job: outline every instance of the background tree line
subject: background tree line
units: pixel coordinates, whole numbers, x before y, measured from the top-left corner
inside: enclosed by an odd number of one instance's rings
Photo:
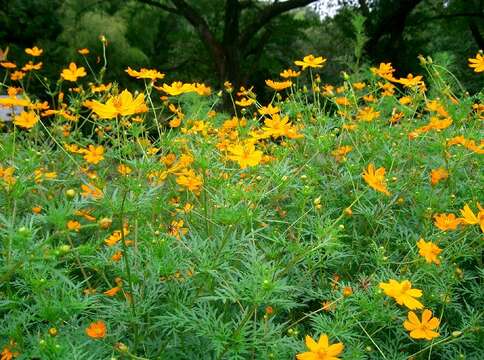
[[[81,61],[75,49],[87,47],[95,64],[101,54],[100,34],[104,34],[109,41],[107,50],[108,66],[107,80],[130,81],[123,73],[125,67],[154,67],[168,74],[168,81],[175,79],[205,82],[217,87],[227,80],[237,85],[252,84],[261,87],[265,79],[275,77],[281,69],[290,66],[293,60],[309,52],[329,58],[324,81],[337,81],[340,72],[354,64],[355,29],[352,20],[357,13],[366,18],[363,28],[366,41],[362,50],[363,61],[370,63],[390,60],[401,73],[419,73],[417,55],[430,55],[451,69],[470,91],[480,88],[479,77],[473,76],[466,67],[468,57],[484,47],[484,0],[288,0],[284,1],[250,0],[0,0],[0,48],[10,47],[11,58],[23,60],[23,48],[35,45],[45,48],[44,65],[46,73],[56,76],[60,68],[72,61]],[[334,16],[323,16],[329,10]]]

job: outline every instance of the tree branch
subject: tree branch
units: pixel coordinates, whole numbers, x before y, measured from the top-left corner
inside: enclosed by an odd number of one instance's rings
[[[241,36],[240,46],[245,47],[250,41],[260,30],[262,28],[274,18],[280,15],[285,12],[301,7],[304,7],[318,0],[289,0],[282,2],[276,2],[268,6],[261,10],[254,21],[247,26]]]
[[[180,15],[176,8],[173,8],[171,7],[160,3],[155,0],[138,0],[138,2],[158,8],[171,13]]]

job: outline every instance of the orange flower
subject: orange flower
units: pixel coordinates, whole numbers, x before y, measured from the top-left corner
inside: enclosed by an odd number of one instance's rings
[[[412,289],[412,285],[410,281],[405,280],[400,283],[394,279],[390,279],[389,283],[385,283],[381,282],[379,286],[385,293],[387,295],[393,298],[400,305],[404,305],[411,310],[415,309],[419,309],[423,308],[423,304],[414,298],[422,297],[422,291],[418,289]]]
[[[32,47],[34,48],[27,48],[25,49],[25,53],[34,57],[37,57],[42,55],[43,52],[44,51],[36,46]]]
[[[265,82],[267,86],[277,91],[279,91],[283,90],[292,86],[292,81],[288,80],[287,81],[279,82],[271,80],[266,80]]]
[[[461,220],[457,218],[454,214],[449,214],[441,213],[443,214],[438,214],[434,215],[434,225],[443,231],[452,230],[456,230],[458,226],[461,222]]]
[[[83,149],[82,152],[84,155],[84,160],[89,163],[96,164],[97,164],[104,159],[104,150],[103,146],[99,145],[99,146],[90,145],[89,144],[88,149]]]
[[[38,116],[35,113],[31,111],[27,112],[23,111],[20,115],[15,116],[14,119],[14,124],[21,127],[26,129],[30,129],[34,127],[35,125],[39,120]]]
[[[128,90],[124,90],[119,95],[109,98],[105,104],[103,104],[97,101],[93,101],[85,102],[84,105],[89,108],[102,119],[110,119],[119,115],[126,116],[149,111],[144,101],[144,94],[139,94],[135,99],[133,96]]]
[[[121,289],[121,287],[117,286],[115,287],[114,287],[104,292],[105,295],[110,297],[114,297]]]
[[[86,334],[93,339],[101,339],[105,337],[106,333],[106,326],[104,322],[102,321],[98,321],[96,322],[92,322],[85,330]]]
[[[385,168],[381,167],[375,170],[374,164],[370,163],[367,169],[365,169],[362,176],[366,183],[375,190],[383,193],[388,196],[390,195],[389,191],[387,190],[385,178],[384,179],[385,172]]]
[[[300,66],[302,67],[302,71],[309,67],[314,68],[320,68],[323,66],[327,59],[325,59],[322,57],[316,57],[313,55],[309,55],[304,57],[302,61],[294,61],[295,65]]]
[[[22,70],[25,72],[36,70],[40,70],[42,67],[43,63],[41,62],[35,64],[31,61],[30,61],[22,67]]]
[[[68,69],[64,69],[61,74],[61,77],[65,80],[73,82],[77,81],[78,78],[83,77],[87,75],[84,67],[80,67],[78,68],[76,64],[73,62],[71,62]]]
[[[427,242],[423,239],[420,239],[417,244],[417,245],[419,249],[419,255],[423,256],[425,259],[427,263],[432,263],[432,262],[438,265],[440,264],[440,260],[436,257],[442,252],[442,249],[438,247],[438,246],[431,242]]]
[[[433,186],[437,184],[442,180],[444,180],[448,178],[449,174],[446,169],[442,168],[439,168],[431,170],[430,179],[431,177],[431,183]]]
[[[116,262],[120,261],[123,255],[121,251],[117,251],[112,255],[111,259],[115,262]]]
[[[67,223],[67,228],[72,231],[79,232],[80,228],[81,230],[81,225],[78,221],[70,220]]]
[[[7,69],[12,69],[16,68],[16,64],[11,62],[6,61],[2,61],[1,63],[0,61],[0,66],[1,66]]]
[[[410,331],[410,337],[416,339],[423,339],[430,340],[441,335],[433,330],[437,329],[440,322],[438,318],[432,317],[432,313],[429,309],[425,309],[422,314],[422,320],[420,321],[415,313],[411,310],[408,314],[408,320],[404,321],[403,325],[407,331]]]
[[[295,355],[298,360],[338,360],[338,357],[344,349],[344,345],[342,343],[338,343],[330,345],[328,337],[326,334],[322,334],[319,339],[317,344],[312,337],[306,335],[305,342],[307,347],[309,351]]]

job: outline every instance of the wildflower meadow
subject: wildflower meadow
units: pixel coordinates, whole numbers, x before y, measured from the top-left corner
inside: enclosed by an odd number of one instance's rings
[[[263,101],[251,86],[237,87],[227,81],[220,90],[201,83],[165,81],[165,74],[155,69],[128,67],[123,74],[140,85],[131,89],[103,79],[110,70],[108,56],[83,48],[52,79],[42,75],[44,50],[36,46],[24,50],[30,61],[17,64],[14,52],[0,62],[1,110],[7,113],[0,124],[0,360],[23,359],[273,359],[324,360],[347,359],[482,359],[484,295],[483,242],[484,221],[482,128],[484,117],[484,91],[470,94],[450,71],[429,57],[419,56],[421,73],[400,77],[391,62],[357,66],[333,84],[325,82],[325,70],[330,62],[323,54],[303,54],[276,78],[264,80],[270,97]],[[484,82],[484,55],[480,52],[468,54],[467,71]]]

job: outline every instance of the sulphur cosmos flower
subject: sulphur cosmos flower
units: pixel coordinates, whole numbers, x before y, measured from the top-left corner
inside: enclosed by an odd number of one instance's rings
[[[237,162],[242,169],[258,165],[261,162],[263,153],[259,150],[256,150],[253,142],[249,141],[244,143],[232,145],[228,147],[229,154],[227,157],[231,160]]]
[[[477,53],[475,58],[470,58],[468,59],[469,63],[469,67],[474,69],[474,72],[478,73],[479,72],[484,72],[484,55],[480,54],[482,53]]]
[[[362,176],[366,183],[375,190],[383,193],[388,196],[390,195],[390,192],[387,190],[385,177],[385,168],[381,167],[376,170],[374,164],[370,163],[367,169],[365,169]]]
[[[34,48],[27,48],[25,49],[25,53],[34,57],[37,57],[42,55],[43,51],[43,49],[41,49],[36,46],[32,47]]]
[[[430,178],[431,180],[431,184],[434,186],[440,182],[442,180],[444,180],[448,178],[449,174],[447,170],[441,167],[436,169],[431,170]]]
[[[109,98],[107,102],[103,104],[97,101],[88,101],[83,104],[89,108],[102,119],[110,119],[119,115],[126,116],[146,112],[148,109],[144,101],[144,95],[140,94],[134,98],[132,94],[127,90],[125,90],[120,94]]]
[[[419,319],[416,314],[412,310],[408,314],[408,320],[404,321],[403,325],[406,330],[410,332],[410,337],[416,339],[423,339],[430,340],[441,335],[433,330],[438,328],[440,322],[438,318],[432,317],[432,313],[429,309],[425,309],[422,314],[422,320]]]
[[[298,60],[294,62],[295,64],[296,65],[302,67],[302,71],[309,67],[312,68],[320,68],[323,66],[327,59],[324,58],[320,56],[321,57],[316,57],[313,55],[308,55],[304,57],[302,61]]]
[[[434,223],[436,227],[443,231],[454,230],[456,230],[458,226],[461,222],[461,220],[457,218],[454,214],[449,214],[441,213],[443,214],[438,214],[434,215]]]
[[[134,70],[129,67],[124,71],[129,75],[138,79],[152,79],[150,80],[163,79],[165,76],[165,74],[161,73],[158,71],[154,69],[150,69],[142,68],[138,71]]]
[[[32,111],[28,112],[23,111],[23,112],[18,115],[14,117],[14,119],[13,123],[17,126],[27,129],[32,129],[35,125],[39,120],[38,116],[33,112]]]
[[[287,81],[279,82],[271,80],[266,80],[265,82],[267,86],[277,91],[279,91],[283,90],[292,86],[292,81],[288,80]]]
[[[438,265],[440,264],[440,260],[436,257],[442,252],[442,249],[440,248],[435,244],[431,242],[426,242],[424,239],[420,239],[417,244],[417,246],[419,249],[419,255],[423,256],[425,259],[427,263],[434,263]]]
[[[422,296],[422,290],[412,288],[412,284],[409,280],[405,280],[401,282],[399,282],[391,278],[388,283],[381,282],[379,286],[384,292],[387,295],[393,298],[400,305],[404,305],[411,310],[423,308],[423,304],[414,298],[418,298]]]
[[[78,68],[76,64],[73,62],[71,62],[68,68],[63,70],[61,74],[61,77],[65,80],[73,82],[77,81],[78,78],[83,77],[87,75],[84,67],[80,67]]]
[[[104,322],[102,321],[95,321],[97,322],[92,322],[85,330],[86,333],[90,338],[95,339],[101,339],[105,337],[106,333],[106,326]]]
[[[338,360],[338,357],[344,349],[344,345],[341,343],[330,344],[327,334],[322,334],[317,342],[311,337],[306,334],[305,342],[307,347],[309,351],[295,355],[298,360]]]

